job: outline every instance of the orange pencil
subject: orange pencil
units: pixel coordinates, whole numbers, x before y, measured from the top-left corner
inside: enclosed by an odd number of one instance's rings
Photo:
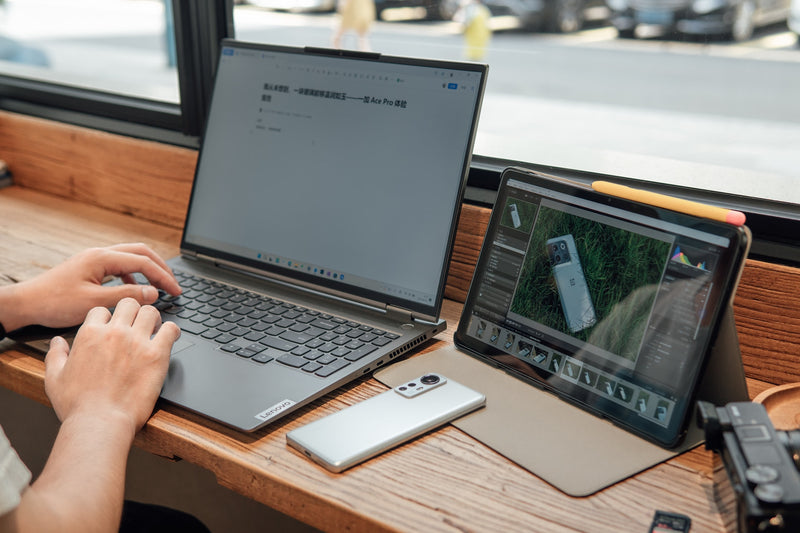
[[[728,223],[739,227],[745,223],[745,215],[741,212],[665,195],[603,181],[594,181],[591,186],[595,191],[614,196],[696,216]]]

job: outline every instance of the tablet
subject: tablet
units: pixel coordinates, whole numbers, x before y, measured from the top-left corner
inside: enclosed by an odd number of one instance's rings
[[[751,240],[748,229],[601,194],[577,183],[519,168],[506,168],[454,341],[461,350],[628,430],[663,447],[672,448],[680,443],[693,410],[695,391],[724,311],[730,306]]]

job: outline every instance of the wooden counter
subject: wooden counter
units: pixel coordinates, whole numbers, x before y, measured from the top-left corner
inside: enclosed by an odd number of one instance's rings
[[[136,440],[136,445],[158,455],[187,460],[213,472],[222,485],[324,531],[646,531],[656,508],[689,514],[693,532],[735,530],[732,493],[725,490],[726,478],[718,459],[700,447],[587,498],[570,498],[450,425],[339,475],[330,474],[285,446],[286,431],[385,390],[375,379],[365,378],[320,400],[281,421],[251,435],[238,432],[163,402]],[[143,240],[167,258],[178,253],[180,225],[188,198],[193,162],[193,152],[8,114],[0,113],[0,157],[8,161],[18,184],[0,191],[0,284],[32,277],[85,247]],[[735,315],[751,397],[776,384],[800,381],[800,290],[800,270],[749,260],[735,302]],[[449,329],[423,350],[431,350],[451,341],[488,219],[489,210],[464,206],[443,309]],[[47,404],[43,389],[44,367],[42,356],[6,340],[0,346],[0,385]]]

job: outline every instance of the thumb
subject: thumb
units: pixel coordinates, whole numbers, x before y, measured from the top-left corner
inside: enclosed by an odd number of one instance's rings
[[[158,291],[153,285],[125,284],[113,286],[105,286],[97,288],[102,292],[103,307],[113,307],[120,301],[125,298],[131,298],[135,300],[140,304],[153,304],[158,298]]]
[[[67,361],[70,349],[69,345],[63,337],[57,336],[50,341],[50,346],[45,358],[45,383],[56,378],[60,373]]]

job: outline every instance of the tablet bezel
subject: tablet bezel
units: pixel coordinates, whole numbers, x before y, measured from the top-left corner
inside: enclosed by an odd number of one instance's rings
[[[700,218],[595,192],[590,187],[553,176],[512,166],[504,171],[495,204],[454,340],[461,350],[507,372],[515,377],[552,393],[594,414],[608,419],[627,430],[666,448],[673,448],[681,442],[691,415],[697,388],[718,331],[722,314],[731,304],[750,244],[750,234],[747,228]],[[630,407],[621,406],[621,401],[572,382],[545,368],[499,347],[496,341],[480,340],[470,333],[476,305],[510,192],[515,190],[507,184],[511,180],[517,180],[541,189],[551,202],[570,205],[577,213],[585,212],[602,220],[611,219],[628,227],[636,226],[646,232],[661,232],[685,238],[689,235],[707,234],[728,241],[712,274],[713,284],[710,290],[710,305],[705,308],[693,354],[683,356],[683,362],[689,367],[681,373],[680,385],[670,392],[671,401],[668,422],[662,424]],[[487,313],[485,307],[478,306],[481,319],[492,318],[503,333],[515,333],[514,350],[519,339],[549,350],[546,363],[554,352],[590,368],[589,361],[596,361],[590,351],[596,346],[574,339],[573,352],[566,353],[562,340],[548,335],[548,328],[539,323],[533,336],[529,324],[521,324],[515,319],[509,321],[509,308],[500,314]],[[601,369],[601,374],[622,376],[619,381],[645,385],[646,392],[653,388],[652,382],[642,381],[635,368],[621,368],[609,361]],[[535,230],[532,226],[525,237],[527,247]],[[518,281],[514,279],[514,289],[509,296],[513,297]],[[511,231],[507,220],[503,231]],[[632,387],[635,392],[642,392],[642,387]],[[667,259],[661,277],[669,264]],[[654,393],[664,392],[655,387]],[[605,317],[597,316],[598,323]],[[647,332],[642,332],[643,343]]]

